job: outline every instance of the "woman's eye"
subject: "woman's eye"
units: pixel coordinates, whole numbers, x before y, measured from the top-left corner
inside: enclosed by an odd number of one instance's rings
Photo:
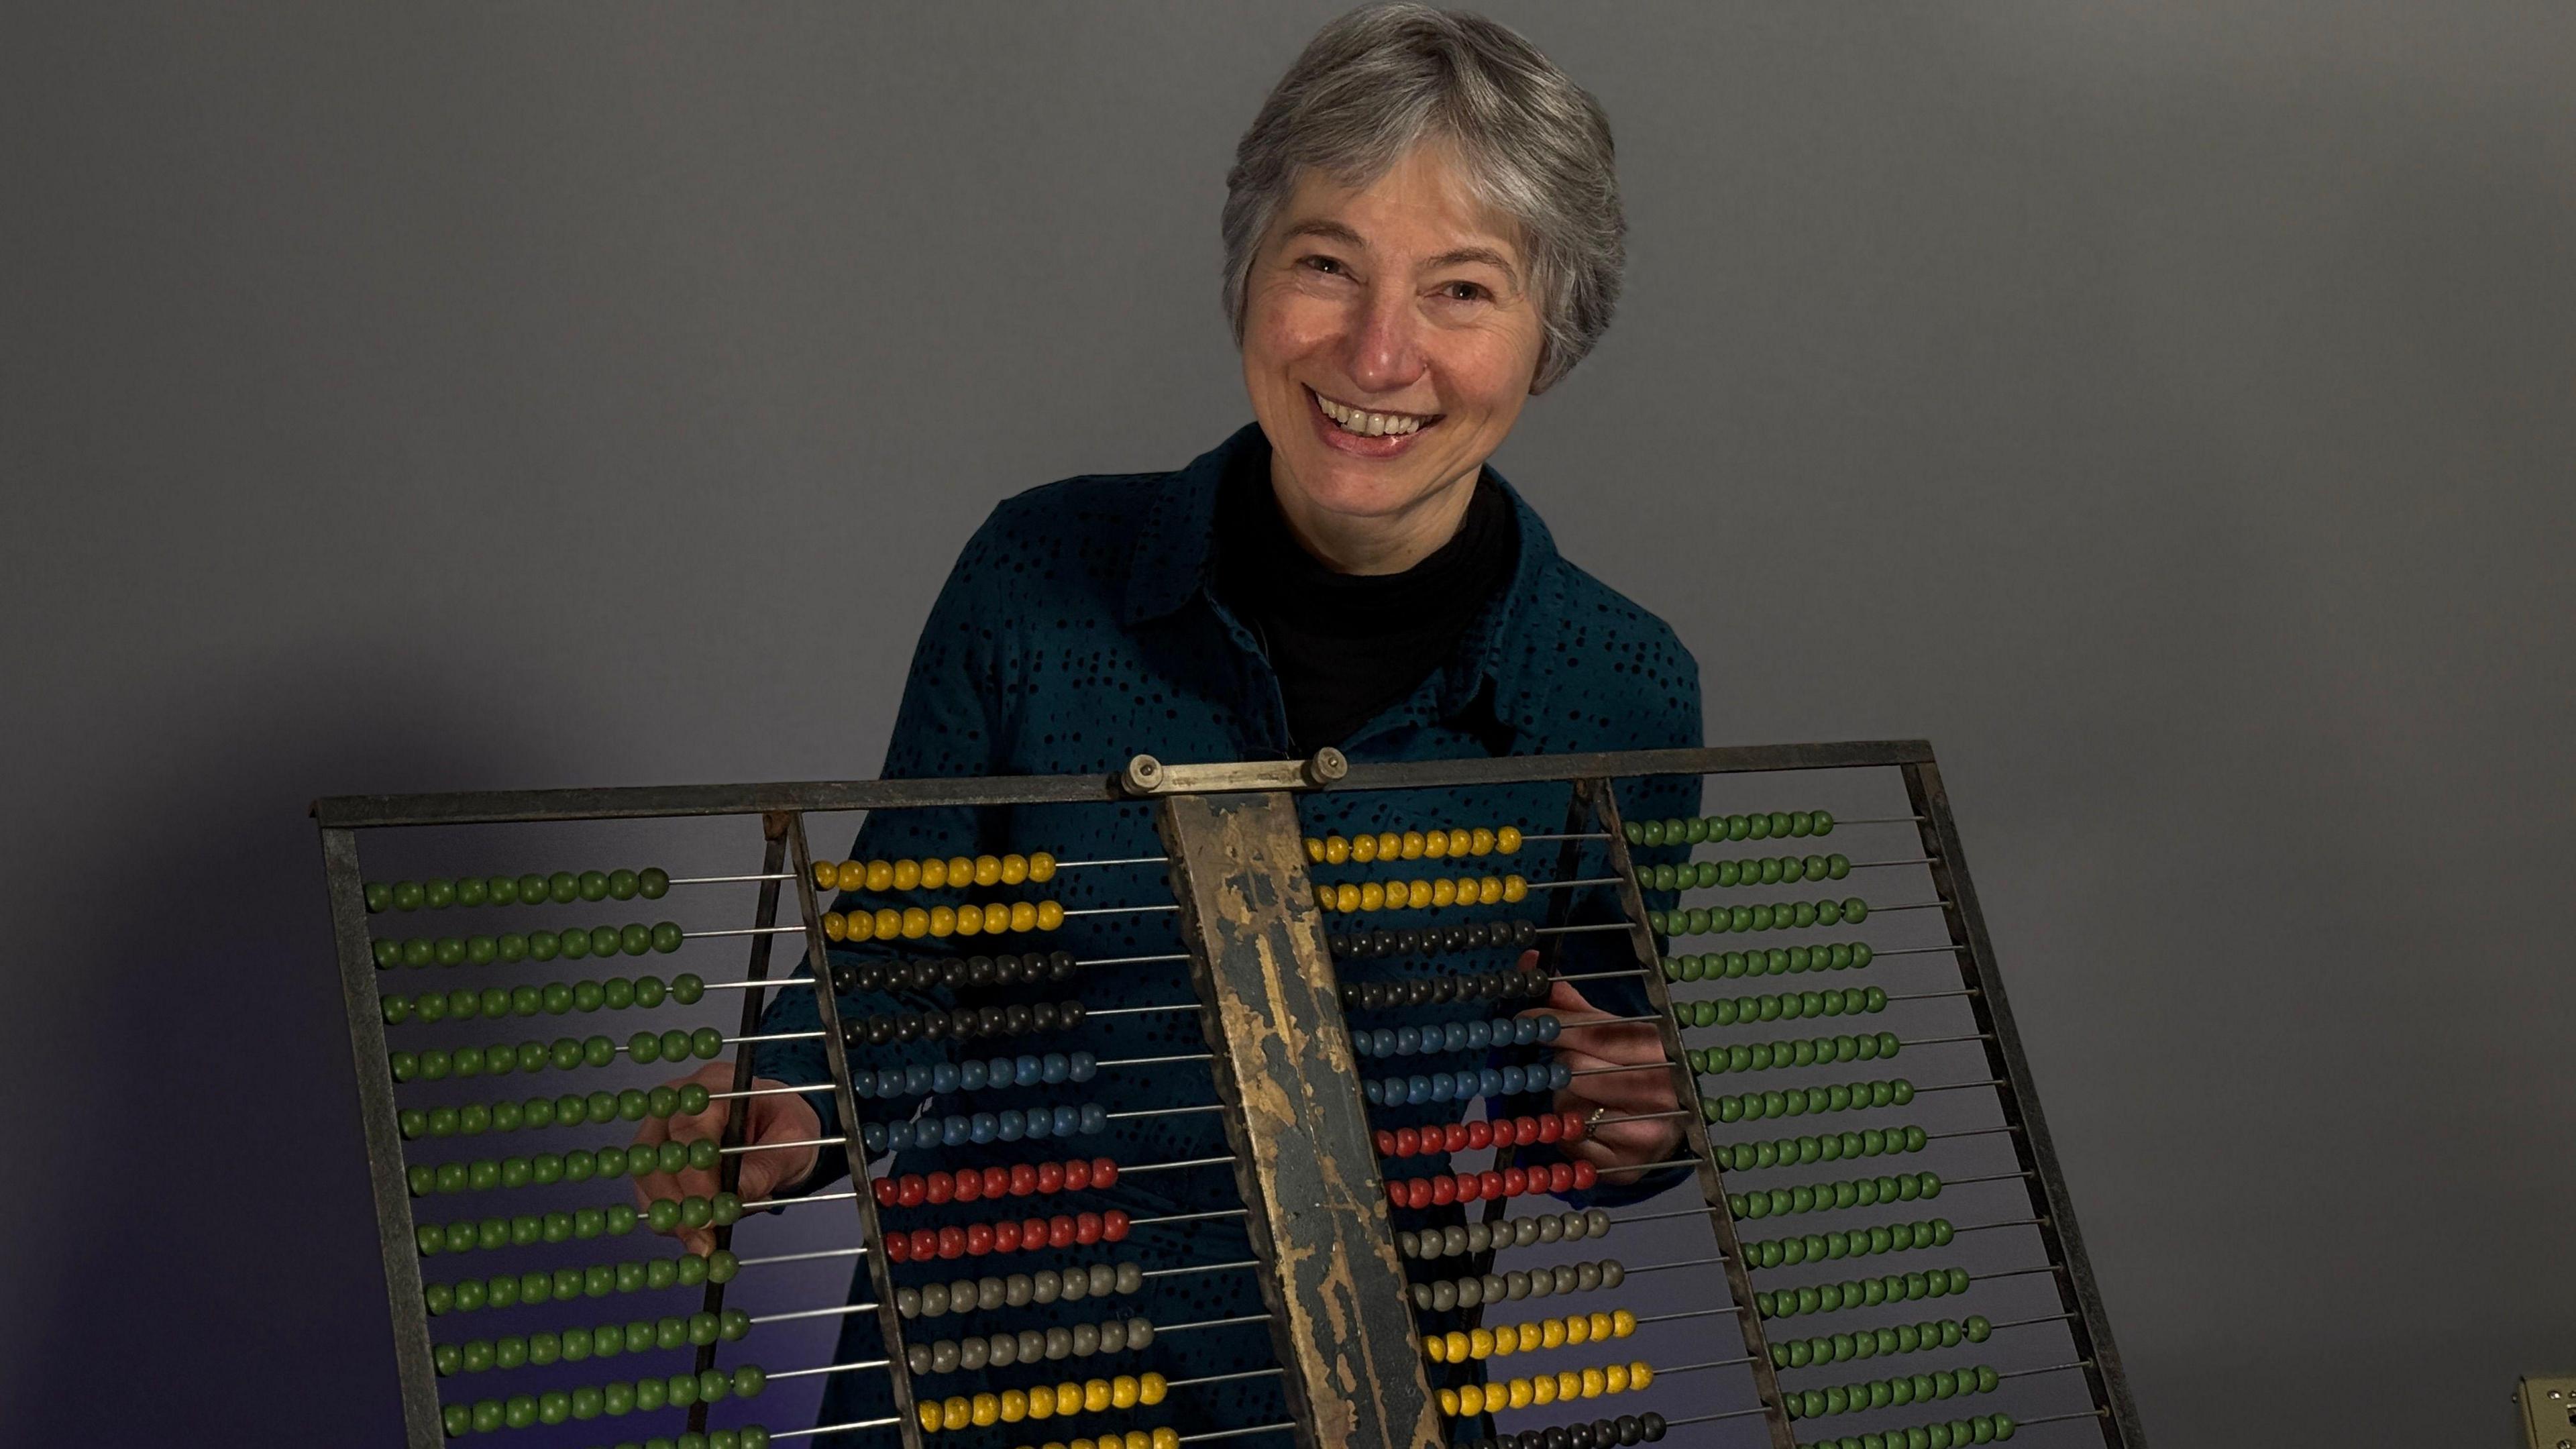
[[[1344,271],[1342,265],[1337,259],[1323,256],[1310,256],[1303,259],[1301,264],[1312,270],[1329,275],[1342,275]]]
[[[1448,300],[1469,302],[1486,300],[1490,295],[1484,287],[1475,283],[1462,281],[1445,284],[1441,290],[1441,295]]]

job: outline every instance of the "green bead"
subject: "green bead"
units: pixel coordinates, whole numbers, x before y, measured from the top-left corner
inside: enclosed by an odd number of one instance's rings
[[[589,943],[592,954],[604,958],[617,954],[622,946],[622,936],[619,927],[607,925],[593,927],[589,933]]]
[[[529,956],[539,962],[551,961],[561,954],[562,945],[560,937],[552,931],[538,930],[527,936]]]
[[[610,897],[621,901],[631,899],[637,894],[641,880],[635,871],[622,868],[608,873],[605,878],[606,894]]]
[[[532,1017],[544,1010],[546,1002],[546,992],[537,986],[530,984],[523,984],[509,990],[509,1003],[512,1014],[523,1017]]]
[[[600,998],[609,1009],[624,1010],[635,1004],[636,999],[633,981],[623,977],[613,977],[600,984]]]
[[[661,1059],[661,1039],[657,1033],[647,1030],[635,1033],[628,1041],[627,1052],[632,1059],[639,1063],[651,1063]]]
[[[608,898],[610,884],[608,874],[597,870],[583,871],[577,878],[576,885],[581,900],[595,902]]]
[[[617,1056],[617,1047],[612,1039],[604,1035],[595,1035],[582,1042],[582,1060],[594,1067],[605,1067],[614,1062]]]
[[[670,998],[684,1005],[694,1005],[703,998],[705,991],[703,980],[697,974],[684,972],[673,977],[669,985]]]
[[[1644,844],[1643,828],[1639,822],[1631,820],[1623,823],[1623,834],[1630,845]]]
[[[401,1024],[412,1016],[412,1001],[408,996],[390,995],[381,999],[380,1008],[384,1021],[389,1024]]]
[[[645,899],[659,899],[668,891],[671,879],[666,870],[658,867],[650,867],[638,873],[638,892]]]
[[[549,1009],[558,1013],[565,1008],[551,1005],[558,999],[563,1000],[568,1008],[586,1012],[598,1011],[604,1003],[604,991],[598,982],[586,979],[569,985],[557,983],[547,988]]]
[[[461,1403],[450,1403],[441,1408],[442,1429],[448,1437],[460,1437],[476,1430],[476,1407]]]
[[[616,1094],[602,1090],[593,1092],[580,1099],[584,1115],[591,1124],[604,1124],[616,1120],[618,1113],[618,1099]]]
[[[638,1007],[648,1009],[658,1006],[666,998],[667,988],[659,977],[647,974],[636,978],[632,987],[634,1002]]]
[[[723,1034],[718,1028],[708,1026],[699,1028],[689,1036],[694,1055],[701,1059],[711,1060],[721,1054],[725,1046]]]
[[[525,934],[512,932],[503,934],[497,938],[498,957],[504,963],[514,963],[527,958],[531,953],[531,939]]]
[[[558,871],[543,880],[542,887],[548,897],[558,904],[569,904],[580,897],[580,878],[570,871]]]
[[[484,887],[489,904],[501,906],[517,904],[520,898],[518,880],[513,877],[497,875],[486,879]]]

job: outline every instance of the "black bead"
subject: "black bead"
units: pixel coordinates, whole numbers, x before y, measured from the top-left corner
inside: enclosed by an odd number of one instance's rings
[[[923,1040],[936,1041],[944,1039],[949,1033],[950,1021],[947,1013],[939,1010],[929,1010],[920,1015],[920,1034]]]
[[[1596,1445],[1602,1443],[1597,1438],[1592,1424],[1578,1421],[1565,1427],[1569,1449],[1596,1449]]]
[[[1535,922],[1524,918],[1513,920],[1512,944],[1527,947],[1535,943],[1537,926]]]
[[[1423,948],[1422,935],[1420,931],[1407,928],[1396,933],[1397,949],[1399,954],[1411,955],[1420,953]]]
[[[865,1019],[865,1033],[868,1044],[874,1046],[886,1046],[895,1040],[895,1019],[885,1014],[875,1014]]]
[[[976,1028],[979,1035],[990,1036],[1002,1034],[1009,1026],[1009,1008],[988,1005],[978,1010]]]
[[[845,1049],[855,1049],[865,1042],[867,1034],[867,1024],[865,1019],[852,1019],[842,1023],[841,1034]]]
[[[994,983],[996,972],[996,964],[990,956],[977,955],[967,959],[965,966],[965,977],[967,984],[979,987],[988,986]]]
[[[858,970],[848,963],[835,962],[829,967],[828,978],[835,994],[848,994],[857,989]]]
[[[1058,950],[1047,956],[1050,980],[1060,981],[1072,978],[1079,970],[1076,959],[1070,951]]]
[[[942,965],[940,975],[942,985],[950,988],[954,988],[965,984],[968,978],[968,967],[965,962],[951,958]]]
[[[860,991],[875,991],[882,990],[884,985],[884,974],[882,966],[876,962],[869,962],[860,966],[855,974],[856,989]]]
[[[1565,1426],[1551,1426],[1544,1427],[1540,1436],[1541,1449],[1570,1449],[1569,1436]]]
[[[1466,934],[1464,926],[1452,926],[1443,929],[1442,934],[1441,950],[1453,953],[1463,949],[1466,944]]]
[[[899,1043],[907,1043],[917,1038],[921,1032],[922,1023],[919,1017],[911,1014],[900,1014],[893,1018],[894,1040]]]
[[[1644,1442],[1658,1442],[1664,1437],[1668,1426],[1664,1416],[1650,1411],[1640,1416],[1642,1438]]]
[[[1054,1003],[1040,1002],[1030,1007],[1030,1023],[1032,1028],[1038,1031],[1051,1031],[1058,1028],[1058,1012]]]
[[[1002,1022],[1004,1030],[1013,1035],[1023,1034],[1031,1029],[1031,1009],[1023,1003],[1013,1003],[1001,1009],[1003,1013]]]
[[[1636,1415],[1621,1415],[1614,1421],[1614,1429],[1617,1443],[1622,1446],[1632,1446],[1639,1442],[1642,1436],[1642,1427]]]
[[[1087,1008],[1078,1001],[1066,1001],[1058,1004],[1058,1016],[1063,1028],[1070,1030],[1080,1026],[1087,1015]]]

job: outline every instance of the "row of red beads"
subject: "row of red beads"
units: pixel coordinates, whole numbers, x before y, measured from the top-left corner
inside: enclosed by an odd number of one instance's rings
[[[952,1172],[942,1171],[876,1179],[871,1187],[877,1204],[887,1207],[972,1202],[980,1199],[1052,1194],[1114,1185],[1120,1172],[1114,1160],[1103,1158],[989,1167]]]
[[[1066,1215],[887,1233],[883,1239],[887,1261],[895,1263],[959,1257],[1125,1241],[1131,1224],[1125,1211],[1112,1211]]]
[[[1429,1153],[1450,1152],[1494,1147],[1580,1141],[1586,1132],[1585,1116],[1577,1111],[1533,1116],[1376,1130],[1374,1143],[1380,1155],[1400,1158]]]
[[[1442,1174],[1387,1182],[1390,1204],[1401,1209],[1514,1197],[1530,1193],[1560,1193],[1591,1188],[1598,1180],[1597,1170],[1588,1162],[1579,1161],[1529,1168],[1513,1167],[1479,1173]]]

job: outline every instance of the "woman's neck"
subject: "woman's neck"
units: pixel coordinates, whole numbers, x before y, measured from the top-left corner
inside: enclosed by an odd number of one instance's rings
[[[1314,508],[1300,491],[1285,484],[1282,462],[1274,452],[1271,462],[1271,487],[1289,531],[1299,546],[1335,573],[1366,576],[1401,573],[1414,567],[1450,541],[1457,533],[1474,493],[1481,467],[1437,489],[1398,513],[1375,517],[1356,517]]]

